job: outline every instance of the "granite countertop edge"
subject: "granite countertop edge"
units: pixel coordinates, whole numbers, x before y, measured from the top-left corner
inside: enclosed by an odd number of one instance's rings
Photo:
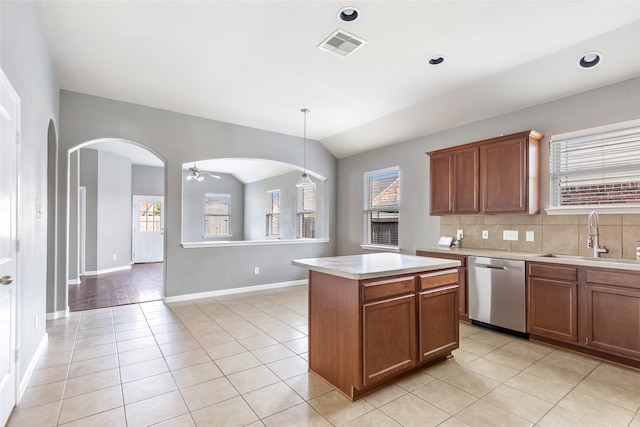
[[[634,271],[640,271],[640,261],[636,261],[627,259],[622,260],[614,259],[608,260],[604,257],[597,260],[593,259],[577,259],[568,254],[566,259],[559,255],[549,258],[548,253],[507,251],[487,249],[465,248],[453,248],[432,246],[430,247],[416,247],[415,250],[420,251],[467,256],[481,256],[508,259],[540,262],[554,264],[580,266],[598,268],[604,268]]]
[[[432,271],[436,270],[459,267],[461,263],[455,260],[427,257],[417,257],[412,255],[394,254],[384,254],[392,260],[409,261],[408,265],[388,265],[382,261],[381,266],[372,267],[368,266],[364,267],[359,264],[364,260],[375,260],[376,257],[380,258],[382,254],[371,254],[304,259],[292,260],[292,265],[318,272],[354,280],[360,280]]]

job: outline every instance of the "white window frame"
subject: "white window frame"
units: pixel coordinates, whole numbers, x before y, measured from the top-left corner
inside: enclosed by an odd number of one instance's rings
[[[376,176],[388,174],[392,172],[397,173],[397,179],[400,179],[400,169],[398,165],[392,167],[365,172],[363,177],[364,187],[364,210],[363,221],[364,225],[363,238],[363,243],[360,248],[366,249],[399,252],[400,204],[400,191],[398,191],[397,200],[396,204],[373,207],[371,205],[371,184],[374,177]],[[398,241],[396,245],[388,245],[371,241],[372,225],[371,216],[373,212],[397,212],[398,218],[398,234],[397,239]]]
[[[231,237],[231,195],[223,193],[205,193],[204,198],[204,202],[203,206],[204,210],[203,215],[204,213],[204,238],[224,238]],[[227,210],[226,214],[208,214],[207,209],[208,199],[211,197],[219,197],[227,199]],[[227,233],[208,233],[207,227],[208,217],[226,217],[227,227]]]
[[[280,235],[280,198],[281,196],[280,189],[276,189],[272,190],[267,190],[267,203],[266,226],[266,236],[270,238],[278,238]],[[274,207],[274,194],[277,194],[277,202]],[[274,228],[278,229],[274,232]]]
[[[612,173],[623,173],[628,175],[630,182],[640,182],[640,120],[630,121],[555,135],[550,138],[549,159],[550,183],[549,208],[544,210],[550,215],[573,214],[585,214],[595,210],[601,213],[637,213],[640,209],[640,204],[632,203],[617,203],[609,201],[603,201],[599,203],[576,205],[562,205],[560,198],[560,182],[577,181],[577,176],[589,172],[593,175],[601,174],[599,185],[619,183],[619,178],[610,177]],[[612,143],[619,142],[622,137],[627,142],[624,146],[617,144],[623,150],[620,156],[620,161],[612,160],[610,156],[604,156],[599,160],[595,158],[572,169],[567,162],[571,155],[575,156],[582,147],[601,147],[603,154],[608,146],[612,151]],[[566,149],[573,150],[571,154],[567,154]]]
[[[316,235],[315,231],[316,229],[317,213],[316,205],[317,207],[317,189],[315,184],[300,187],[296,187],[296,198],[297,226],[296,239],[315,239]],[[312,206],[305,205],[305,192],[313,190],[313,201]],[[305,225],[311,218],[313,224],[311,232],[312,236],[307,236],[305,232]]]

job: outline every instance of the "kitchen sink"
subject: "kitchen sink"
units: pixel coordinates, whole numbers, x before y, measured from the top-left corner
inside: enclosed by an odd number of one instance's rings
[[[615,258],[596,257],[588,256],[567,255],[563,254],[545,254],[543,255],[539,255],[539,257],[548,258],[554,258],[572,260],[588,261],[599,262],[611,262],[615,263],[636,264],[640,264],[640,261],[636,260]]]

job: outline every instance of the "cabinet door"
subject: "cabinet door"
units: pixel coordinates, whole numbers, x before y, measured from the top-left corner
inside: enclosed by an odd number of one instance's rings
[[[472,148],[472,149],[460,150],[453,153],[454,163],[453,190],[453,213],[479,213],[479,148]]]
[[[419,342],[420,362],[436,359],[446,355],[459,346],[458,303],[458,284],[429,290],[422,292],[418,295],[419,319]]]
[[[415,294],[413,294],[363,305],[363,385],[369,385],[411,367],[416,364],[416,329],[415,306]]]
[[[602,285],[588,284],[586,286],[586,311],[587,315],[586,324],[587,346],[618,355],[640,360],[640,290],[613,287]]]
[[[486,213],[515,213],[528,211],[527,202],[528,189],[527,185],[528,169],[526,154],[527,138],[517,138],[517,139],[483,145],[480,148],[481,191],[483,203],[482,210]]]
[[[453,210],[453,157],[451,153],[436,155],[430,156],[430,213],[433,215],[452,214]]]
[[[468,315],[468,298],[467,275],[467,268],[459,267],[459,279],[458,277],[459,288],[458,296],[459,302],[458,311],[459,315],[459,319],[464,321],[469,322]]]
[[[577,283],[529,278],[528,295],[528,329],[530,333],[554,339],[572,342],[578,342],[577,311]]]

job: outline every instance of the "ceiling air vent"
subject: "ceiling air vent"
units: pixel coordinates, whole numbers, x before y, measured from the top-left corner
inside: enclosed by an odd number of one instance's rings
[[[343,30],[338,29],[321,43],[317,48],[333,53],[342,57],[345,57],[351,54],[364,45],[366,41],[354,35],[350,34]]]

